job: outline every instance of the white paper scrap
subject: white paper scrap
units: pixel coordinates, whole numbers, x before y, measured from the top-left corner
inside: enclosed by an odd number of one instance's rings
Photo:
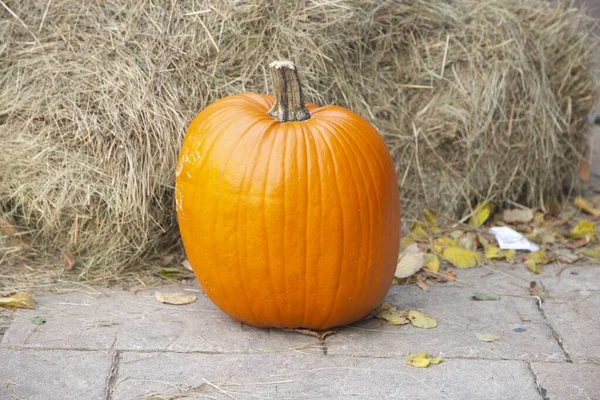
[[[541,248],[536,244],[530,241],[518,232],[508,227],[503,226],[501,227],[493,227],[488,230],[495,236],[498,243],[500,249],[507,250],[507,249],[522,250],[537,251]]]

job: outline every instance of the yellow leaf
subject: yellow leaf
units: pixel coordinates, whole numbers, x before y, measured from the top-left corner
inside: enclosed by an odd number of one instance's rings
[[[450,247],[456,247],[458,246],[457,241],[453,239],[448,237],[440,237],[442,238],[435,239],[433,242],[433,251],[441,254],[445,248]]]
[[[496,246],[492,245],[488,245],[486,248],[485,257],[488,259],[505,259],[511,261],[516,258],[516,251],[512,249],[506,250],[501,250]]]
[[[600,217],[600,209],[595,208],[595,207],[594,203],[588,200],[581,197],[576,197],[574,201],[574,206],[595,217]]]
[[[420,328],[429,329],[437,327],[437,321],[423,313],[415,310],[410,310],[408,313],[408,318],[411,324],[416,327]]]
[[[417,244],[412,244],[401,254],[397,266],[394,277],[399,278],[405,278],[414,274],[424,266],[424,257],[423,253],[419,248]]]
[[[565,236],[572,238],[580,238],[588,236],[590,240],[595,241],[596,228],[593,222],[585,220],[580,220],[577,226],[574,227],[570,233]]]
[[[18,292],[9,295],[5,297],[0,297],[0,306],[6,307],[31,309],[35,307],[35,303],[30,293],[22,292]]]
[[[478,204],[477,204],[468,222],[469,226],[476,227],[476,228],[482,226],[488,219],[495,209],[494,205],[488,202],[483,202]]]
[[[479,254],[475,252],[457,247],[450,247],[443,250],[443,258],[447,260],[457,268],[472,268],[478,266],[481,261],[481,258]]]
[[[421,221],[414,221],[413,225],[409,234],[410,237],[416,239],[423,239],[428,238],[429,235],[425,226]]]
[[[551,261],[550,257],[543,251],[541,250],[539,251],[533,252],[529,254],[524,257],[526,260],[533,260],[536,264],[540,265],[544,265],[549,263]]]
[[[527,259],[524,263],[528,270],[529,270],[535,274],[540,274],[542,273],[542,269],[536,264],[535,260],[531,259]]]
[[[403,251],[411,245],[415,243],[416,243],[414,239],[412,237],[406,236],[402,238],[400,242],[400,251]]]
[[[438,272],[440,268],[440,262],[438,257],[434,254],[425,254],[424,257],[425,267],[431,271],[436,272]]]
[[[443,357],[439,356],[432,358],[428,356],[428,350],[425,350],[417,354],[409,353],[409,358],[405,362],[407,365],[418,368],[425,368],[432,364],[438,364],[442,362],[442,358]]]
[[[479,340],[487,342],[494,342],[500,339],[501,337],[502,336],[486,333],[475,333],[476,338]]]
[[[190,304],[196,301],[197,297],[195,295],[191,295],[183,293],[175,293],[155,292],[155,299],[162,303],[176,305],[181,305]]]
[[[433,227],[437,225],[438,215],[438,213],[432,210],[426,209],[424,209],[423,212],[425,222],[429,227]]]
[[[535,226],[538,227],[540,227],[544,225],[545,223],[545,214],[541,212],[537,212],[534,217],[533,221]]]
[[[430,363],[436,365],[440,364],[443,361],[442,356],[438,356],[430,359]]]
[[[382,319],[387,321],[394,325],[403,325],[409,323],[408,316],[408,312],[405,310],[400,310],[395,306],[389,303],[384,301],[378,312],[375,315],[376,318]]]

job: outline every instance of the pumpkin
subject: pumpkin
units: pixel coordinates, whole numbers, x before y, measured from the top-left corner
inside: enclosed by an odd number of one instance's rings
[[[400,205],[396,174],[391,157],[379,133],[365,119],[342,107],[305,105],[296,67],[291,62],[276,62],[269,65],[274,82],[274,96],[246,93],[223,98],[209,105],[194,118],[185,135],[176,170],[176,205],[179,227],[187,256],[204,293],[222,310],[233,318],[254,326],[321,329],[348,324],[364,317],[380,304],[391,286],[399,252],[400,232]]]

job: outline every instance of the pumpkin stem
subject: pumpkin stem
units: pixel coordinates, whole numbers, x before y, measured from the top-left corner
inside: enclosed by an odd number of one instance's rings
[[[308,120],[311,116],[303,101],[302,89],[295,65],[289,61],[275,61],[269,65],[274,86],[274,104],[268,113],[274,118],[281,122],[302,121]]]

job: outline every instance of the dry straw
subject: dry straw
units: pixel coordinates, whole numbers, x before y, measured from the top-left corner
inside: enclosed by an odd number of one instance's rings
[[[514,202],[541,207],[572,183],[585,143],[585,122],[599,95],[586,17],[564,4],[539,1],[345,1],[89,1],[67,0],[10,2],[2,0],[0,14],[0,205],[6,223],[26,233],[32,248],[58,255],[57,249],[73,252],[85,264],[118,269],[179,246],[173,202],[174,169],[182,137],[191,118],[208,103],[227,95],[246,91],[271,92],[267,66],[275,59],[291,59],[298,64],[307,100],[319,104],[334,103],[345,106],[370,119],[384,136],[396,163],[405,215],[414,216],[424,204],[456,217],[469,210],[473,201],[488,199],[498,203]],[[4,246],[4,252],[22,253],[23,241],[13,240]]]

